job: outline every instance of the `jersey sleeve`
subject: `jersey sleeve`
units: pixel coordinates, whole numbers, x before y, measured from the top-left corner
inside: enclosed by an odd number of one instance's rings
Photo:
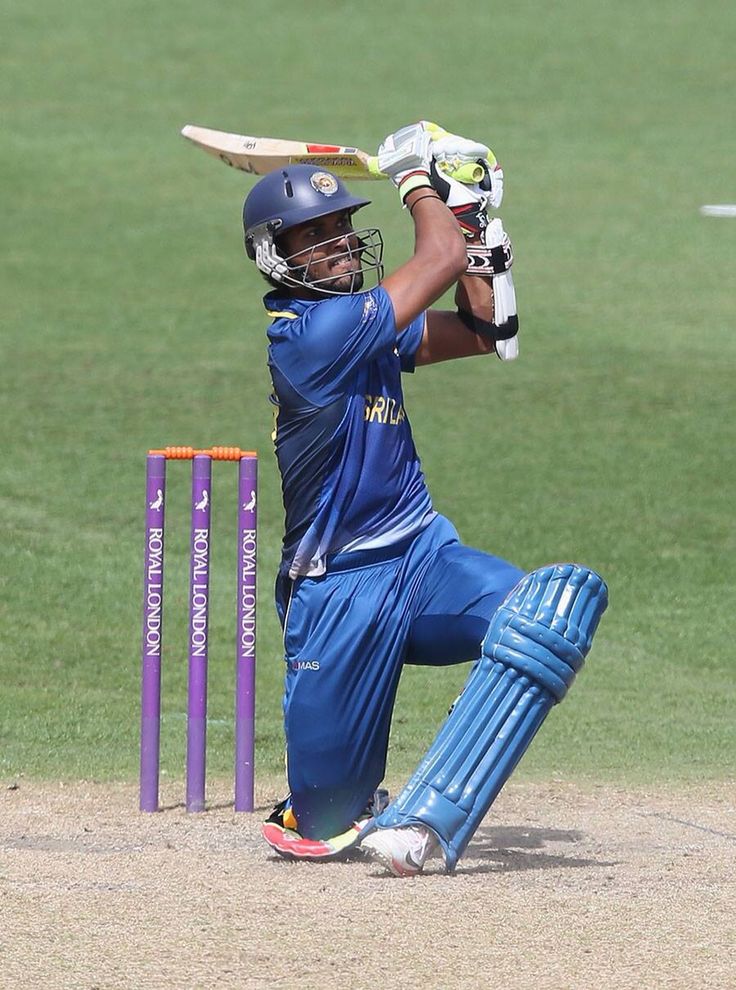
[[[397,335],[396,346],[400,359],[401,371],[407,373],[413,373],[415,369],[415,357],[423,336],[426,320],[426,313],[422,313]]]
[[[359,367],[398,345],[393,309],[387,293],[380,287],[369,292],[345,296],[331,297],[311,308],[290,326],[288,344],[274,349],[274,357],[283,373],[302,396],[317,405],[328,404],[344,393],[346,385]]]

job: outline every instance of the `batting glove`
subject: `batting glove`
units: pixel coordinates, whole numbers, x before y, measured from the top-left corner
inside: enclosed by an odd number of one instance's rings
[[[469,184],[463,183],[441,171],[434,159],[430,165],[430,179],[433,188],[454,214],[465,236],[471,238],[481,236],[488,223],[486,209],[488,194],[479,183]]]
[[[431,153],[439,171],[461,182],[472,186],[477,184],[487,196],[486,205],[493,209],[499,209],[503,198],[503,171],[494,154],[486,145],[448,132],[436,124],[426,121],[422,123],[432,136]],[[480,179],[476,178],[477,166],[481,166],[484,174]]]
[[[430,148],[431,136],[424,126],[424,121],[401,128],[387,136],[379,147],[377,154],[378,167],[380,171],[388,176],[397,188],[402,202],[411,191],[422,187],[431,188],[429,172],[431,157]]]

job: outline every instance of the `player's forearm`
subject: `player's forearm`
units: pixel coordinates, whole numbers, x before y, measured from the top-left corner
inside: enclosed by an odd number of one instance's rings
[[[397,331],[401,331],[413,319],[424,311],[458,280],[467,265],[465,244],[454,217],[430,189],[422,187],[408,193],[405,201],[415,225],[415,251],[411,258],[396,271],[387,276],[381,284],[392,301]]]
[[[422,187],[409,193],[404,202],[411,215],[415,229],[415,245],[414,258],[423,265],[430,266],[435,273],[446,272],[445,281],[448,288],[460,277],[467,265],[467,258],[465,240],[453,215],[432,189]]]
[[[455,295],[455,303],[459,310],[469,312],[478,319],[489,323],[493,322],[494,309],[493,302],[493,287],[491,277],[469,275],[465,270],[458,280]]]

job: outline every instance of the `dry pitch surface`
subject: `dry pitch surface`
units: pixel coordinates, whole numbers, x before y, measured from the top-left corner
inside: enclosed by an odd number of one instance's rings
[[[152,816],[138,815],[133,787],[79,784],[62,786],[21,781],[20,787],[0,792],[0,984],[4,988],[291,988],[513,988],[606,990],[610,988],[728,988],[736,985],[736,783],[708,785],[669,793],[624,790],[567,783],[508,785],[453,876],[444,875],[435,861],[425,876],[411,880],[392,879],[366,860],[339,864],[290,864],[272,857],[259,836],[259,815],[234,815],[225,783],[215,790],[213,811],[188,817],[177,803],[180,792],[164,791],[165,812]],[[258,794],[264,809],[279,790],[273,785]]]

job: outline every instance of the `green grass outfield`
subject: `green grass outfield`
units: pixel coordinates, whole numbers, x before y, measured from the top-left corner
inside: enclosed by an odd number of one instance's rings
[[[281,766],[281,641],[270,594],[282,527],[278,482],[271,453],[260,278],[243,256],[239,212],[251,179],[219,165],[177,136],[185,122],[266,135],[376,146],[387,131],[422,116],[490,142],[507,170],[504,218],[514,242],[522,329],[521,358],[515,365],[480,359],[424,370],[407,382],[407,405],[436,506],[454,520],[465,540],[529,568],[556,559],[578,559],[600,570],[610,584],[611,603],[584,674],[525,759],[520,773],[659,782],[731,776],[734,757],[734,431],[736,222],[699,218],[700,203],[735,201],[732,2],[592,2],[480,4],[468,18],[437,1],[366,5],[354,2],[124,3],[13,5],[3,33],[4,139],[0,146],[3,211],[0,381],[2,545],[0,588],[0,777],[131,779],[136,775],[145,449],[167,443],[255,445],[262,453],[258,702],[258,770],[277,774]],[[234,470],[216,464],[209,770],[231,772],[234,614]],[[188,471],[171,466],[163,767],[170,777],[183,777]],[[408,671],[400,692],[391,751],[392,773],[411,770],[466,674],[457,669]],[[411,250],[411,227],[388,184],[374,184],[370,219],[383,228],[391,266]]]

